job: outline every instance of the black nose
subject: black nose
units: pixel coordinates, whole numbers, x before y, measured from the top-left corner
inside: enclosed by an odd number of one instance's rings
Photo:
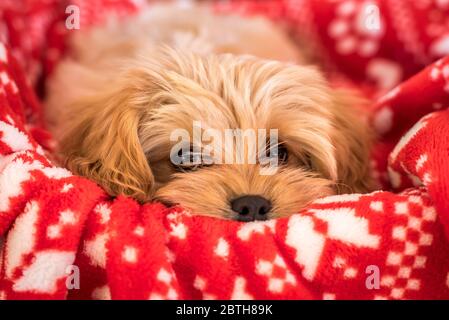
[[[246,195],[235,199],[231,202],[231,206],[232,210],[238,214],[236,220],[247,222],[257,220],[267,220],[268,213],[271,209],[271,202],[263,197],[255,195]]]

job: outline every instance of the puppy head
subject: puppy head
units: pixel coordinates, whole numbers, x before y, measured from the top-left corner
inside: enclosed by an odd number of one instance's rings
[[[94,96],[79,101],[77,111],[72,118],[73,128],[60,145],[70,170],[96,181],[113,195],[123,194],[131,196],[143,202],[155,199],[170,204],[179,204],[197,214],[210,215],[246,221],[284,216],[297,212],[316,198],[336,193],[366,191],[368,184],[368,134],[349,102],[338,92],[330,89],[320,74],[313,68],[248,57],[227,55],[206,57],[172,50],[164,50],[151,58],[138,58],[123,74],[112,80],[108,88]],[[224,139],[226,130],[239,130],[246,132],[256,132],[277,130],[277,168],[274,174],[260,174],[265,165],[259,161],[249,162],[249,158],[256,159],[264,150]],[[182,158],[200,155],[195,165],[173,162],[173,154]],[[194,140],[194,123],[200,123],[201,147]],[[182,131],[189,142],[173,139],[173,133]],[[210,135],[209,129],[218,134]],[[215,145],[211,153],[210,145]]]

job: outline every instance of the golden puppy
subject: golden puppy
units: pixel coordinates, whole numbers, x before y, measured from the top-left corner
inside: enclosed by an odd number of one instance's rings
[[[60,143],[60,150],[68,167],[74,172],[96,181],[112,195],[126,194],[142,202],[156,200],[171,204],[179,204],[195,213],[245,221],[262,220],[294,214],[318,197],[345,192],[365,192],[370,184],[368,160],[369,134],[352,103],[345,94],[330,88],[316,68],[290,63],[298,61],[299,54],[283,33],[263,19],[243,19],[232,16],[216,16],[203,8],[180,9],[169,6],[156,8],[130,22],[102,27],[89,33],[81,33],[75,37],[73,44],[74,55],[63,61],[50,83],[47,104],[49,124],[58,137],[68,125],[70,129]],[[236,140],[222,139],[227,131],[251,133],[239,144]],[[271,174],[261,173],[267,165],[262,155],[276,158],[275,169]],[[276,140],[258,135],[260,131],[276,133]],[[193,137],[198,129],[203,143],[199,146]],[[256,147],[247,142],[255,137],[259,140]],[[252,158],[257,161],[238,161]]]

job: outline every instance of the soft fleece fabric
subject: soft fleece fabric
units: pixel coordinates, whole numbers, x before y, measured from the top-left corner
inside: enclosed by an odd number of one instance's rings
[[[166,208],[158,203],[141,205],[126,197],[111,198],[94,183],[55,166],[48,160],[49,138],[42,126],[40,104],[28,82],[38,87],[39,81],[52,67],[62,52],[65,29],[61,27],[67,2],[61,1],[14,1],[0,4],[0,110],[0,239],[0,299],[449,299],[449,110],[449,57],[438,60],[405,82],[399,82],[437,58],[433,43],[444,40],[447,23],[423,40],[421,36],[431,23],[427,19],[434,8],[444,2],[421,2],[421,8],[408,1],[378,1],[383,17],[384,31],[375,37],[377,42],[360,51],[351,39],[342,49],[333,35],[351,36],[357,33],[344,27],[328,27],[335,19],[354,23],[364,4],[360,1],[291,1],[239,2],[218,10],[240,10],[248,13],[261,12],[290,23],[293,29],[315,28],[320,31],[314,40],[325,48],[329,59],[346,78],[366,80],[370,92],[378,92],[395,87],[379,99],[373,108],[372,123],[381,137],[373,155],[373,171],[387,190],[364,195],[353,194],[322,198],[292,217],[265,222],[241,223],[191,215],[180,208]],[[74,1],[86,9],[83,24],[97,23],[110,10],[126,15],[139,9],[135,1]],[[407,36],[397,33],[400,24],[392,3],[401,3],[408,13],[419,16],[422,23]],[[401,72],[394,80],[370,78],[367,66],[377,59]],[[80,289],[67,289],[67,277],[76,273],[80,271]],[[423,50],[410,52],[404,49],[405,42]],[[440,7],[443,19],[449,16],[447,7]],[[424,60],[411,59],[419,51],[425,56]],[[299,12],[307,12],[309,19],[299,18]],[[445,46],[441,45],[437,53],[444,53]],[[310,11],[295,10],[300,5]]]

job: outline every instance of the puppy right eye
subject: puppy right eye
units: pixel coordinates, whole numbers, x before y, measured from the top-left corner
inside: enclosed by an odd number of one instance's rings
[[[206,165],[204,161],[202,153],[197,151],[198,150],[194,150],[193,146],[192,146],[187,150],[180,148],[177,153],[179,161],[175,166],[175,167],[178,171],[183,172],[194,171]]]
[[[201,154],[193,150],[193,147],[189,147],[191,148],[188,150],[179,149],[177,153],[179,160],[180,160],[178,164],[176,164],[176,168],[180,171],[184,172],[185,171],[192,171],[198,169],[198,168],[201,163]]]

